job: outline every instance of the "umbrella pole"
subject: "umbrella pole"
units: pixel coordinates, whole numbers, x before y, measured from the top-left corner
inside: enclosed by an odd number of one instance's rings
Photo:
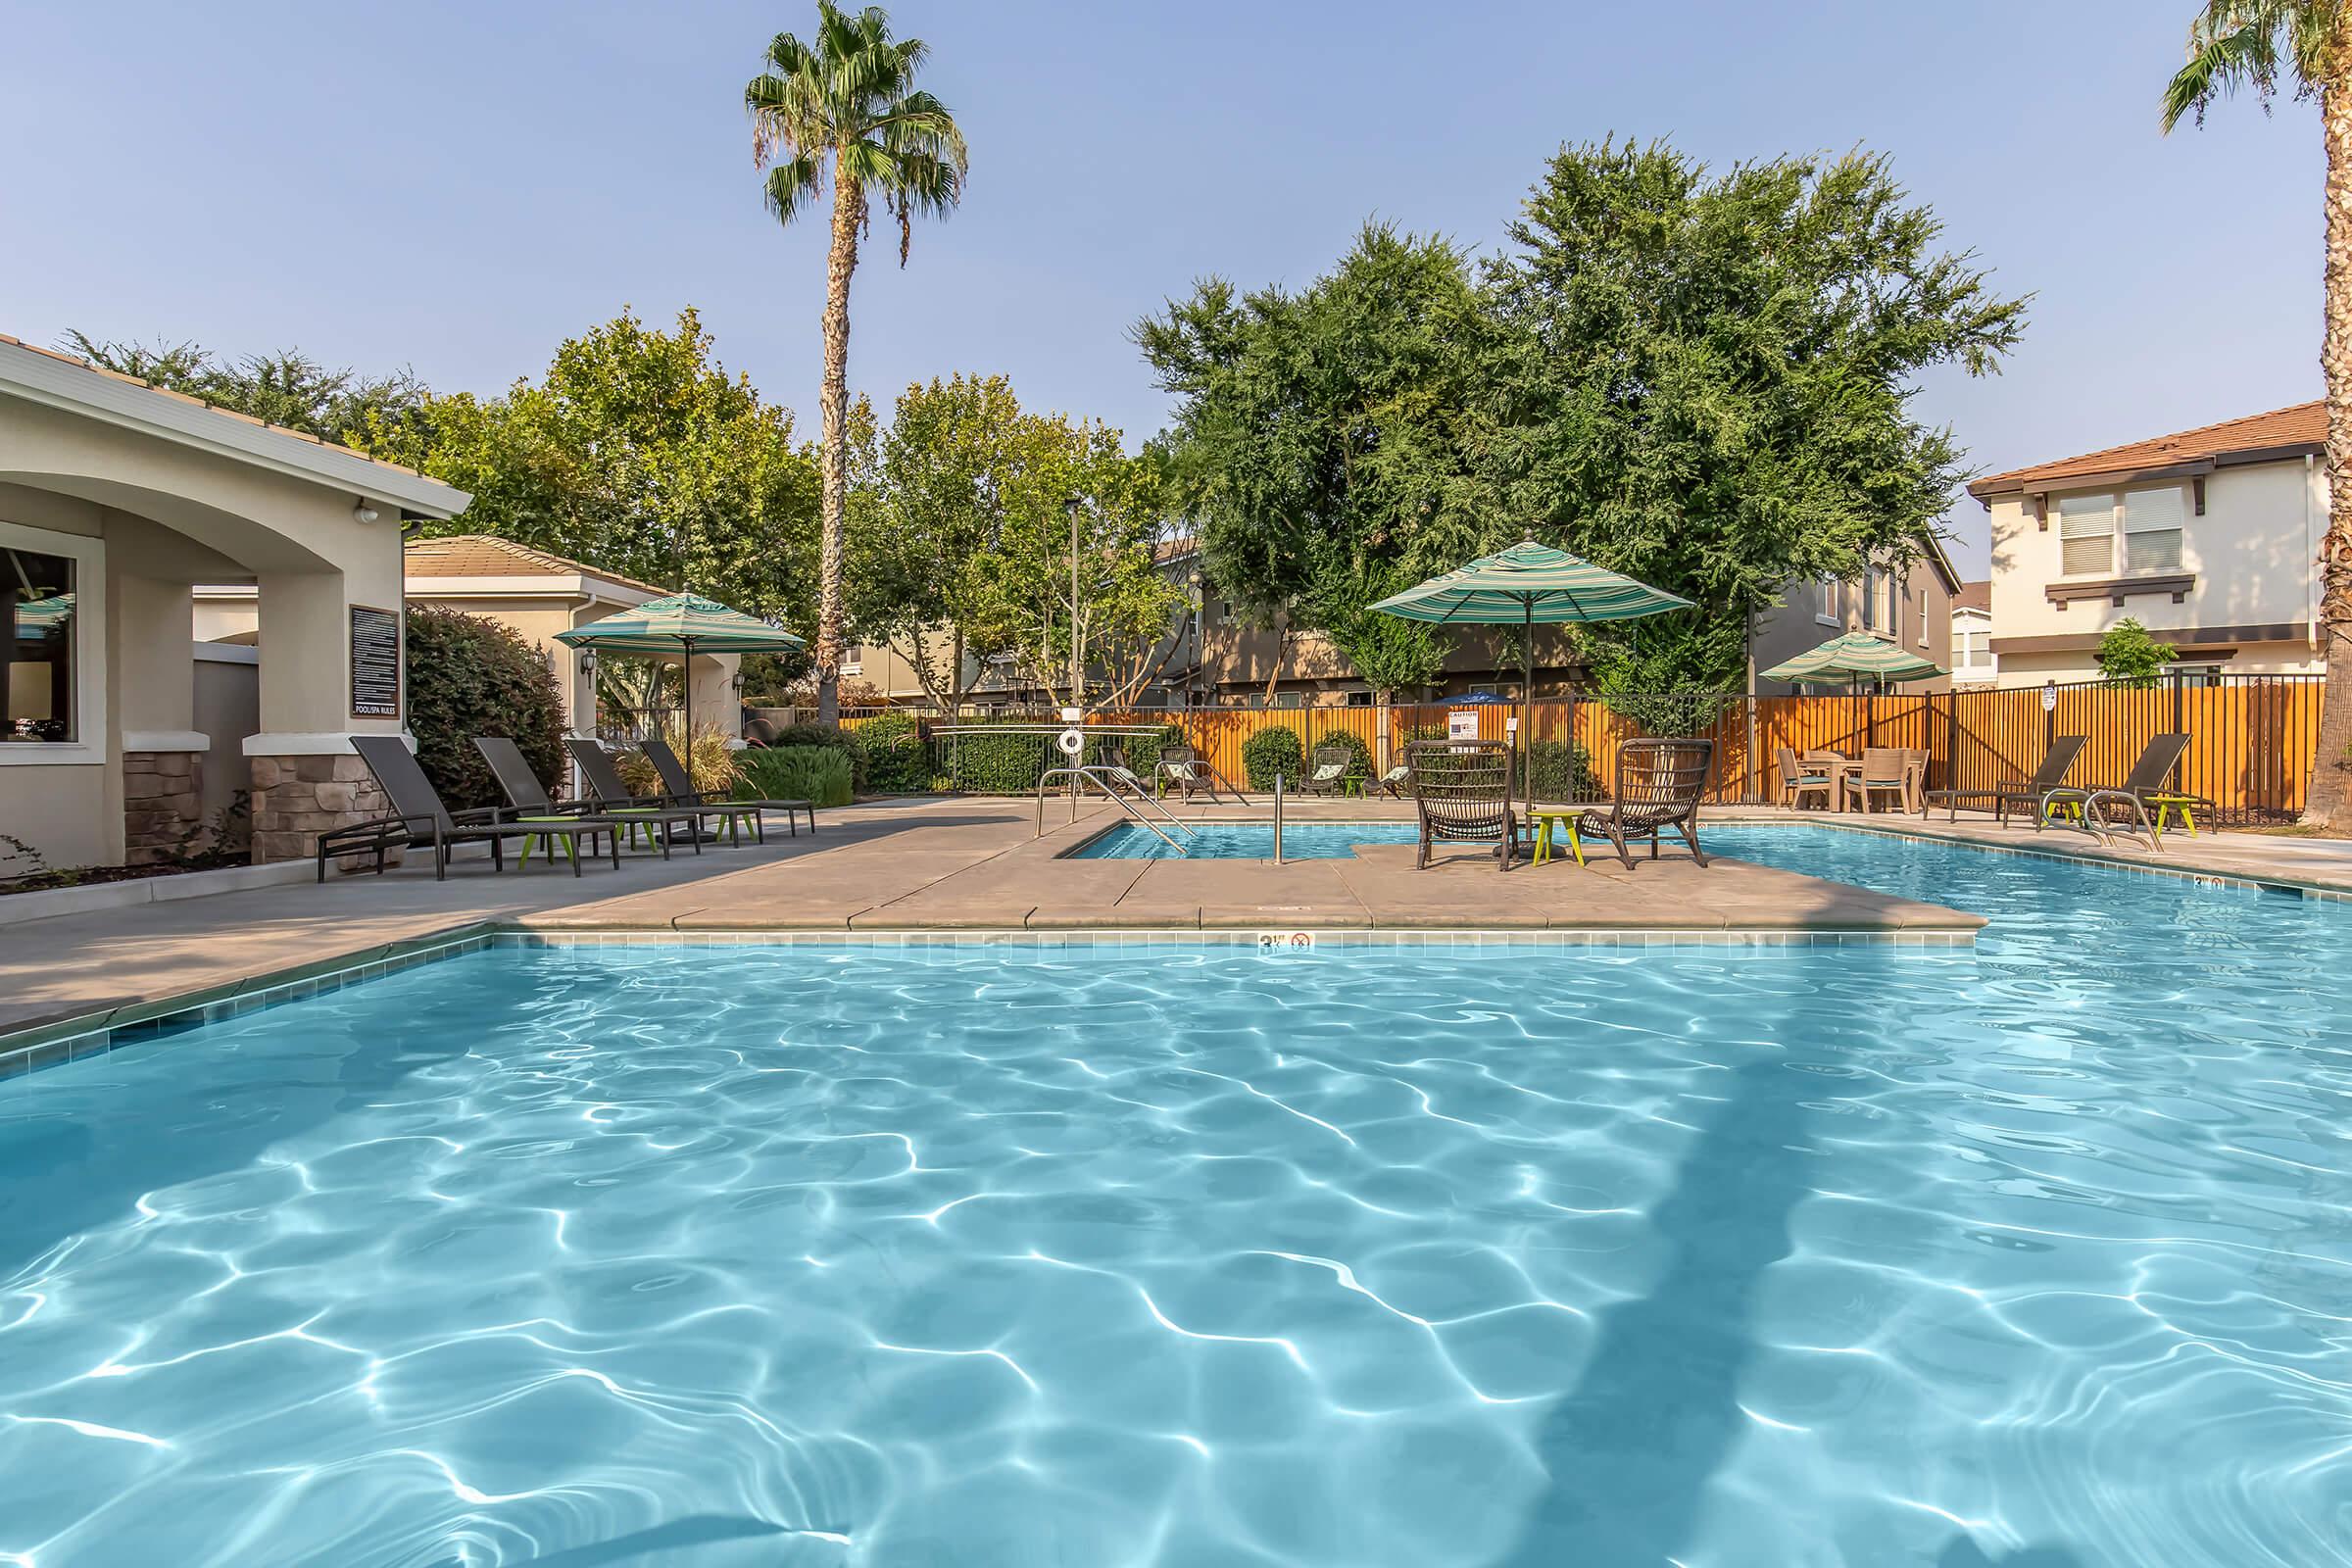
[[[1535,715],[1533,689],[1532,598],[1523,599],[1523,676],[1522,716],[1519,739],[1524,760],[1523,786],[1525,793],[1523,804],[1532,810],[1533,801],[1532,758],[1533,724]]]

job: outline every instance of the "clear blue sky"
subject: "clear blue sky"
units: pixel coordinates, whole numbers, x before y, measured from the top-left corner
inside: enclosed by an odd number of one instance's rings
[[[2321,152],[2310,108],[2230,103],[2201,131],[2157,134],[2156,94],[2179,56],[2190,0],[1977,0],[1969,5],[1693,3],[1670,8],[1543,2],[1448,9],[1373,0],[901,1],[894,20],[935,45],[928,80],[967,126],[974,162],[965,210],[918,232],[908,271],[879,232],[854,291],[854,383],[884,402],[908,380],[960,369],[1008,372],[1025,402],[1106,417],[1140,440],[1166,416],[1125,330],[1200,274],[1303,284],[1371,214],[1487,247],[1557,145],[1609,133],[1667,138],[1715,162],[1806,149],[1875,148],[2009,291],[2035,296],[2024,347],[1998,379],[1937,376],[1922,390],[1922,413],[1954,425],[1978,467],[2000,468],[2317,396]],[[724,358],[814,430],[823,225],[783,232],[760,211],[739,95],[773,31],[808,28],[812,4],[604,5],[522,0],[471,3],[54,6],[0,0],[10,77],[0,119],[0,331],[47,344],[74,325],[102,337],[191,339],[229,353],[287,346],[374,370],[409,364],[436,388],[489,391],[543,368],[556,342],[630,305],[658,319],[699,305]],[[1964,497],[1951,513],[1964,570],[1983,567],[1984,514]]]

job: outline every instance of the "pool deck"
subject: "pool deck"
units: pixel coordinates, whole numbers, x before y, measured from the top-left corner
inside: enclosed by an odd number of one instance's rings
[[[1412,846],[1365,845],[1351,858],[1293,861],[1069,860],[1064,852],[1124,817],[1101,803],[1071,818],[1065,803],[1051,803],[1042,839],[1026,800],[925,798],[876,802],[824,813],[821,833],[672,859],[627,857],[621,870],[492,872],[486,859],[459,861],[445,883],[416,865],[383,876],[356,875],[35,920],[0,928],[0,1032],[122,1025],[197,999],[231,995],[288,971],[365,963],[405,947],[485,923],[550,932],[1374,931],[1656,933],[1678,938],[1854,936],[1946,945],[1972,937],[1981,917],[1722,857],[1702,870],[1675,848],[1629,870],[1606,854],[1500,872],[1471,849],[1416,872]],[[2352,842],[2239,834],[2168,837],[2162,858],[2122,845],[2100,858],[2352,895]],[[1844,815],[1828,821],[2045,853],[2093,854],[2081,832]],[[1349,800],[1292,803],[1291,821],[1409,820],[1404,803]],[[1261,805],[1188,811],[1192,820],[1263,820]],[[1706,820],[1788,820],[1788,812],[1725,809]]]

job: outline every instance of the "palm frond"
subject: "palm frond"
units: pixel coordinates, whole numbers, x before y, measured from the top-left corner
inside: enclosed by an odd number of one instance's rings
[[[780,222],[788,223],[821,194],[823,179],[821,163],[815,153],[803,153],[779,162],[769,172],[763,187],[763,197],[766,208]]]
[[[2345,0],[2211,0],[2189,26],[2187,60],[2168,83],[2162,99],[2161,124],[2168,132],[2192,114],[2200,122],[2213,101],[2244,88],[2266,101],[2281,89],[2282,64],[2294,79],[2290,90],[2299,94],[2314,90],[2327,74],[2328,53]]]

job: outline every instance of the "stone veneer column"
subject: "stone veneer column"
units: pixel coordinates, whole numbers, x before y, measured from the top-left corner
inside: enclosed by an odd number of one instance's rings
[[[358,755],[348,754],[251,758],[254,863],[313,858],[318,835],[331,829],[390,814],[390,806]],[[373,868],[372,854],[363,861],[351,858],[337,861],[341,869]],[[398,864],[397,851],[388,859]]]
[[[159,862],[186,844],[202,821],[201,791],[202,757],[187,751],[125,751],[122,756],[125,864],[134,866]]]

